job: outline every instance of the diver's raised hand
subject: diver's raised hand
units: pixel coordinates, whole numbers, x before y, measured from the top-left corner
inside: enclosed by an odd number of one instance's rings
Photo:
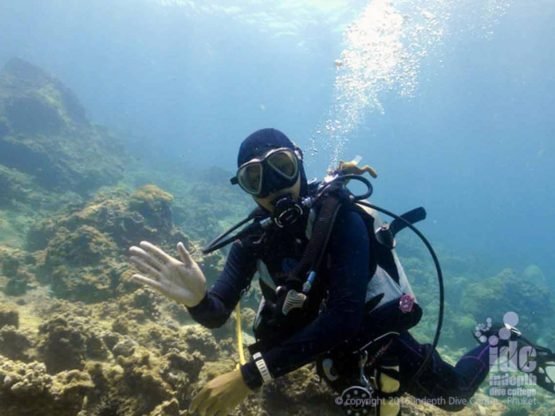
[[[146,241],[142,241],[138,246],[131,246],[130,251],[131,255],[130,260],[135,267],[144,274],[133,274],[132,279],[137,282],[143,283],[157,290],[163,294],[189,307],[195,306],[204,298],[206,291],[206,280],[202,271],[181,242],[176,245],[181,260],[172,257],[156,246]]]

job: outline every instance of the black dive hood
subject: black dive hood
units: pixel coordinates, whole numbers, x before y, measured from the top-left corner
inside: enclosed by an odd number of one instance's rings
[[[437,347],[442,327],[444,315],[444,286],[443,275],[438,258],[430,243],[422,233],[412,224],[425,218],[426,214],[424,208],[420,207],[402,215],[398,215],[366,201],[373,191],[371,183],[360,174],[347,174],[336,171],[332,176],[328,176],[318,187],[314,196],[302,196],[299,203],[291,200],[280,202],[284,209],[278,211],[278,216],[270,214],[259,206],[244,219],[217,237],[202,250],[203,254],[208,254],[229,244],[253,232],[253,228],[262,231],[275,227],[282,228],[285,223],[283,219],[287,217],[293,218],[296,214],[292,211],[308,212],[313,205],[327,194],[329,190],[341,188],[350,202],[367,207],[384,214],[394,219],[391,223],[385,226],[386,233],[380,234],[384,227],[377,230],[376,237],[383,244],[388,245],[388,241],[393,249],[393,240],[387,240],[388,237],[405,228],[411,229],[425,245],[434,263],[437,275],[439,308],[436,329],[431,349],[417,371],[412,377],[410,383],[415,382],[419,377],[430,360],[433,352]],[[359,181],[367,187],[367,191],[360,195],[355,195],[348,190],[347,185],[348,181]],[[236,230],[248,223],[252,223],[230,236]],[[308,195],[304,188],[301,195]]]

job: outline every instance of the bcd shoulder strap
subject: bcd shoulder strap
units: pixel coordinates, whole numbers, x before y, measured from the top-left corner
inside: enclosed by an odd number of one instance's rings
[[[300,291],[307,276],[312,271],[317,272],[325,252],[339,210],[345,201],[345,197],[338,192],[330,192],[324,199],[321,205],[320,210],[316,218],[312,227],[312,234],[308,242],[301,259],[294,269],[290,273],[286,281],[287,286]]]

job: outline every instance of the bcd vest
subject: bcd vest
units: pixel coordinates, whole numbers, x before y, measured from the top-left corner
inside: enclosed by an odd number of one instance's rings
[[[324,307],[327,294],[326,281],[326,268],[327,260],[325,256],[318,271],[319,275],[302,309],[290,311],[285,317],[275,311],[278,307],[279,297],[276,290],[285,283],[288,273],[302,259],[303,251],[313,235],[313,227],[319,214],[319,206],[310,210],[303,233],[293,235],[282,232],[268,236],[268,245],[272,249],[258,254],[257,266],[258,274],[262,296],[253,326],[254,335],[257,340],[251,351],[264,351],[280,339],[286,338],[311,322]],[[376,231],[382,229],[383,224],[377,213],[369,208],[356,204],[351,204],[344,208],[356,210],[364,220],[370,239],[370,250],[374,251],[370,257],[375,263],[369,265],[371,275],[366,292],[366,307],[365,314],[371,315],[383,308],[388,309],[392,325],[400,327],[391,330],[403,330],[415,325],[420,319],[421,311],[397,254],[392,244],[385,244],[376,237]]]

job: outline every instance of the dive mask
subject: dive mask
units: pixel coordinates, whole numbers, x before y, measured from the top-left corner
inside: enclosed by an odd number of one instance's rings
[[[283,147],[271,150],[259,158],[255,158],[248,161],[240,166],[235,177],[231,179],[231,184],[239,184],[244,191],[256,197],[262,198],[275,191],[293,186],[297,180],[299,175],[299,160],[296,153],[293,149]]]

